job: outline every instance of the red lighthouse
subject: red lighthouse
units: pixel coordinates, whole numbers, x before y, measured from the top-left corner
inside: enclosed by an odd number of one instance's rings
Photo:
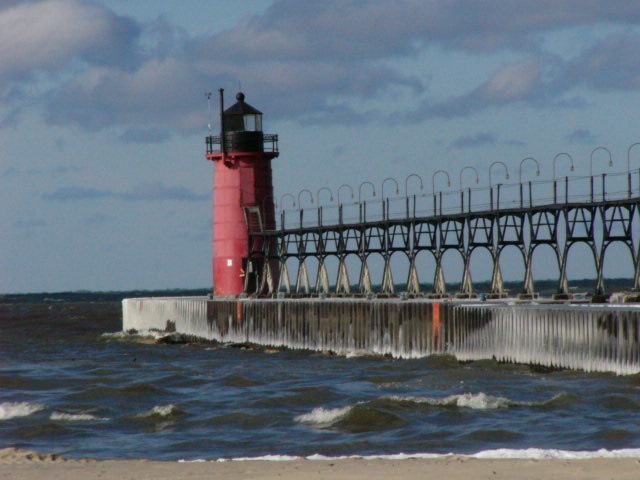
[[[213,262],[214,292],[216,296],[240,295],[247,288],[251,290],[260,266],[249,262],[249,241],[248,212],[259,212],[261,227],[270,230],[275,229],[275,217],[273,195],[271,160],[278,156],[277,135],[262,134],[262,112],[245,102],[245,95],[241,92],[236,95],[237,103],[224,111],[223,89],[220,89],[220,114],[221,132],[219,136],[207,136],[206,141],[206,159],[214,161],[214,215]]]

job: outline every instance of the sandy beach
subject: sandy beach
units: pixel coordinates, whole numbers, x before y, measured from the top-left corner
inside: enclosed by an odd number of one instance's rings
[[[462,480],[471,479],[516,479],[523,480],[546,479],[595,479],[635,480],[640,478],[640,459],[634,458],[606,459],[602,458],[571,460],[557,459],[539,460],[504,459],[499,460],[479,459],[461,456],[452,456],[429,459],[406,459],[402,460],[366,459],[266,461],[262,460],[214,462],[169,462],[138,460],[113,460],[106,461],[67,459],[61,457],[11,448],[0,450],[0,480],[83,480],[94,479],[109,480],[136,479],[172,480],[209,478],[232,479],[332,479],[371,480],[396,478],[425,480],[432,479]]]

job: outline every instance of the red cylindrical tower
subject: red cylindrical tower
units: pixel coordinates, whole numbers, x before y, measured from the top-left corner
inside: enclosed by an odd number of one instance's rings
[[[261,265],[249,262],[249,228],[259,228],[246,220],[247,212],[255,218],[256,206],[259,212],[263,229],[275,230],[275,218],[272,179],[271,160],[279,155],[277,145],[277,135],[264,135],[262,129],[262,113],[244,101],[245,97],[241,92],[236,95],[237,102],[225,111],[223,104],[223,90],[220,88],[221,136],[210,136],[206,138],[207,151],[206,158],[214,162],[214,208],[213,263],[214,295],[219,296],[239,295],[245,290],[245,280],[250,291]]]

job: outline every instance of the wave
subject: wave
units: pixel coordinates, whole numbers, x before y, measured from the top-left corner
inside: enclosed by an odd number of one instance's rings
[[[54,412],[50,415],[50,419],[54,421],[84,422],[99,421],[104,421],[109,419],[107,418],[99,417],[89,414],[73,414],[61,412]]]
[[[513,406],[532,405],[531,403],[513,401],[503,397],[492,396],[481,392],[476,394],[469,393],[453,395],[442,398],[419,397],[413,396],[386,396],[370,402],[363,402],[339,408],[328,409],[321,407],[314,408],[311,412],[296,416],[294,420],[300,423],[311,424],[321,428],[333,426],[348,419],[354,420],[356,416],[363,421],[366,415],[371,421],[380,416],[386,416],[398,418],[390,413],[380,410],[374,407],[386,407],[393,408],[398,406],[419,405],[423,404],[434,406],[453,407],[483,410],[491,410]]]
[[[451,395],[442,398],[430,397],[404,396],[397,395],[381,397],[372,403],[392,406],[409,407],[416,405],[421,405],[462,408],[478,410],[492,410],[515,407],[529,407],[549,409],[553,409],[562,408],[580,402],[580,398],[574,395],[564,394],[558,394],[547,400],[537,402],[512,400],[504,397],[489,395],[480,391],[480,393],[468,393]]]
[[[325,409],[321,407],[314,408],[310,413],[299,415],[294,420],[301,423],[314,424],[320,426],[328,426],[345,417],[353,408],[353,406],[346,406],[346,407],[331,409]]]
[[[397,428],[408,423],[396,413],[400,411],[418,407],[422,405],[449,408],[455,408],[477,410],[494,410],[515,407],[531,407],[554,408],[565,403],[565,397],[561,394],[543,402],[534,402],[516,401],[503,397],[489,395],[480,391],[480,393],[467,393],[451,395],[441,398],[409,396],[385,396],[369,401],[357,403],[337,408],[316,407],[310,412],[299,415],[294,418],[295,422],[311,425],[317,428],[324,429],[330,428],[353,433]]]
[[[482,459],[528,459],[533,460],[554,459],[577,460],[599,458],[640,458],[640,448],[612,450],[601,449],[593,451],[579,451],[533,448],[525,449],[497,449],[480,451],[474,454],[464,455],[452,453],[443,454],[429,453],[419,453],[407,454],[403,453],[374,455],[330,456],[316,454],[304,457],[300,456],[280,455],[268,455],[252,457],[219,458],[216,462],[237,461],[291,461],[304,459],[320,461],[329,460],[355,459],[374,460],[379,459],[394,460],[417,459],[429,459],[453,456]],[[193,461],[203,461],[198,459]]]
[[[25,402],[4,402],[0,404],[0,420],[7,420],[15,418],[29,416],[39,411],[43,410],[45,406],[40,404]]]
[[[468,393],[452,395],[442,398],[421,397],[409,396],[394,396],[382,397],[382,400],[386,400],[403,404],[423,404],[435,406],[453,407],[466,408],[480,410],[491,410],[516,406],[528,406],[533,405],[529,402],[517,402],[503,397],[488,395],[482,392],[476,394]]]
[[[504,459],[578,459],[601,458],[640,458],[640,448],[631,448],[615,450],[600,449],[595,451],[573,451],[553,449],[529,448],[520,450],[512,449],[498,449],[479,452],[471,456],[475,458],[496,459],[506,458]]]
[[[316,408],[309,413],[297,416],[295,420],[301,423],[309,424],[321,429],[328,428],[349,433],[358,433],[393,429],[407,424],[406,420],[392,413],[382,410],[360,403],[354,405],[333,409]]]
[[[186,413],[173,404],[168,404],[166,405],[154,406],[152,409],[142,414],[137,416],[143,418],[160,417],[168,417],[182,415]]]

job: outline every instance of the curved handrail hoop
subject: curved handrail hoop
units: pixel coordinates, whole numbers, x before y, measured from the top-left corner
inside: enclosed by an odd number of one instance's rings
[[[504,162],[500,161],[495,161],[490,165],[488,174],[489,176],[489,183],[490,189],[492,186],[492,169],[496,164],[501,165],[504,167],[505,171],[505,180],[509,180],[510,176],[509,175],[509,171],[507,166]]]
[[[631,172],[631,151],[633,148],[634,147],[640,145],[640,142],[636,142],[629,147],[627,153],[627,171],[630,172]]]
[[[384,179],[381,185],[381,196],[383,200],[385,198],[384,193],[384,187],[386,182],[389,181],[393,181],[395,185],[396,189],[396,195],[399,195],[399,187],[398,183],[395,179],[391,177],[388,177]]]
[[[476,184],[480,183],[479,182],[479,175],[478,171],[475,167],[471,166],[466,166],[460,171],[459,176],[459,187],[461,191],[462,189],[462,177],[464,172],[468,169],[472,170],[475,172],[476,176]]]
[[[311,204],[314,204],[312,192],[307,189],[302,189],[298,194],[298,208],[302,208],[301,200],[301,196],[304,192],[308,193],[310,200]]]
[[[316,200],[317,205],[320,205],[320,193],[324,190],[328,191],[330,196],[330,202],[333,202],[334,200],[332,192],[328,187],[321,187],[318,191],[317,193]]]
[[[420,182],[420,191],[424,190],[424,186],[422,178],[417,174],[413,173],[408,175],[405,179],[405,196],[408,196],[408,182],[409,178],[413,177],[417,178]]]
[[[353,188],[348,184],[342,184],[344,185],[340,185],[337,190],[337,196],[338,204],[340,204],[340,190],[344,187],[345,187],[349,188],[351,196],[351,200],[354,200],[355,198]]]
[[[591,152],[590,157],[590,177],[593,177],[593,166],[594,154],[599,150],[601,150],[607,152],[609,159],[608,165],[609,167],[613,166],[612,155],[610,151],[606,147],[600,146],[598,147],[597,147]]]
[[[435,177],[439,174],[441,173],[446,175],[448,180],[447,186],[451,188],[451,179],[449,173],[445,170],[440,169],[433,173],[432,178],[432,194],[436,195],[435,194]]]
[[[280,208],[284,210],[284,200],[286,197],[290,197],[292,200],[292,207],[295,208],[296,208],[296,203],[294,195],[290,193],[286,193],[282,195],[280,201]]]
[[[536,176],[540,176],[540,165],[538,161],[535,158],[531,157],[527,157],[523,159],[522,159],[519,166],[519,183],[522,184],[522,168],[525,161],[530,160],[536,163],[537,168],[536,172]]]
[[[561,152],[556,155],[553,160],[552,165],[553,179],[555,182],[556,178],[556,163],[558,159],[562,156],[564,156],[569,159],[570,163],[570,171],[574,171],[575,170],[574,163],[573,159],[571,155],[565,152]]]
[[[373,197],[377,196],[376,195],[375,187],[373,183],[369,181],[365,181],[361,183],[358,190],[359,195],[358,196],[358,200],[359,204],[361,202],[362,190],[362,186],[366,184],[370,185],[372,189]]]

